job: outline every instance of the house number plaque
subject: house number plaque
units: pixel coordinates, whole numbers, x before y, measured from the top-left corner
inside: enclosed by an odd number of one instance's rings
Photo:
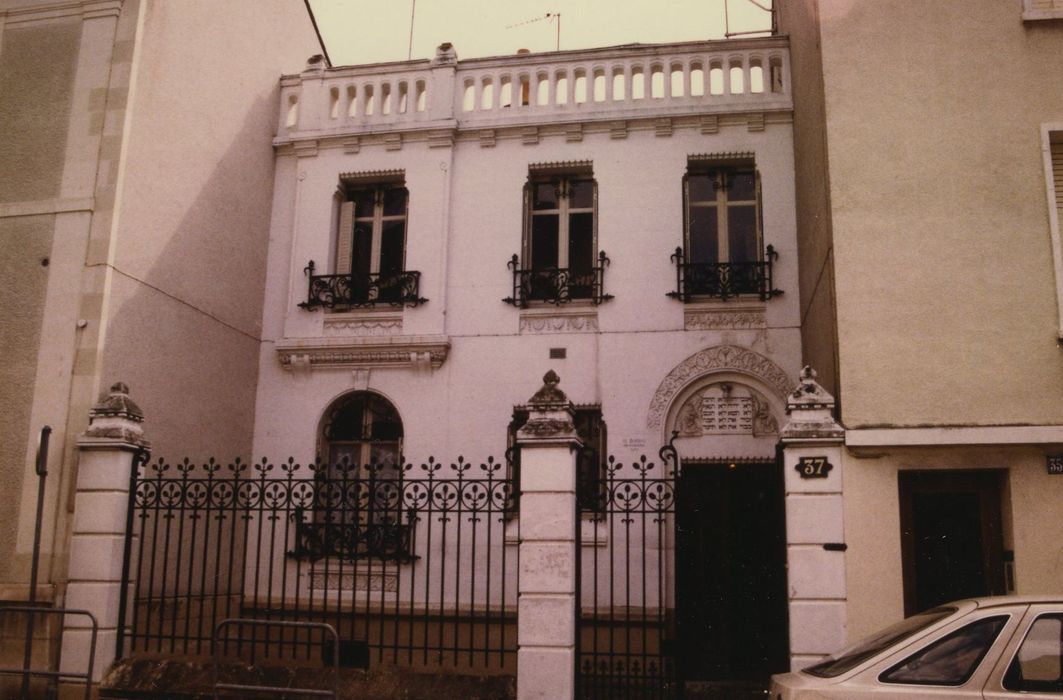
[[[803,457],[799,459],[795,468],[802,479],[826,478],[833,467],[826,457]]]
[[[1047,458],[1047,473],[1051,475],[1063,475],[1063,455],[1049,455]]]

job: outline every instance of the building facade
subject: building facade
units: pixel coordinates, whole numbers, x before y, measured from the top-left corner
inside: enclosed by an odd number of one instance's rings
[[[1063,368],[1060,364],[1060,121],[1063,116],[1063,23],[1058,3],[1027,1],[916,3],[795,0],[778,3],[780,27],[792,41],[795,105],[795,148],[804,358],[818,369],[824,385],[838,396],[846,446],[843,459],[848,638],[860,637],[892,620],[949,599],[994,593],[1058,593],[1063,574],[1060,542],[1051,533],[1063,507],[1063,481],[1057,459],[1063,439]]]

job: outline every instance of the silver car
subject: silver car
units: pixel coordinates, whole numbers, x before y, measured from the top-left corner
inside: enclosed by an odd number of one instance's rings
[[[770,700],[797,700],[949,698],[989,700],[1014,699],[1063,699],[1063,596],[1010,596],[962,600],[919,613],[847,648],[825,660],[800,671],[772,676]]]

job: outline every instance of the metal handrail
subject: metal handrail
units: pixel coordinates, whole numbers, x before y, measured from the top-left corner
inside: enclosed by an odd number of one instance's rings
[[[415,307],[429,300],[420,296],[419,287],[420,271],[398,271],[360,274],[354,273],[323,275],[315,275],[315,263],[312,259],[304,269],[308,279],[307,300],[298,304],[301,308],[312,310],[318,308],[353,308],[389,305],[397,307],[408,306]]]
[[[596,306],[615,297],[604,292],[604,270],[611,263],[605,252],[601,251],[598,256],[598,265],[586,268],[521,268],[519,258],[515,253],[507,263],[513,274],[513,291],[511,296],[502,300],[505,302],[521,308],[527,308],[530,302],[543,302],[559,305],[575,301],[589,301]]]
[[[215,700],[219,698],[219,691],[231,691],[265,693],[272,693],[284,695],[301,695],[338,698],[339,639],[335,629],[331,624],[296,621],[281,621],[254,619],[227,618],[220,621],[215,627],[212,634],[212,693]],[[244,625],[292,629],[319,630],[323,633],[323,638],[331,637],[332,641],[331,649],[332,685],[331,690],[312,688],[287,687],[226,683],[220,682],[220,665],[218,636],[221,629],[230,625]]]
[[[21,667],[0,667],[0,674],[20,675],[23,680],[23,691],[25,695],[28,681],[31,677],[44,677],[59,680],[76,680],[83,679],[85,684],[84,699],[88,700],[91,696],[93,674],[99,625],[96,617],[89,611],[81,609],[59,608],[46,607],[37,605],[15,606],[0,606],[0,615],[15,612],[29,614],[31,622],[37,614],[58,615],[64,620],[66,615],[82,615],[88,617],[91,623],[91,640],[89,650],[87,669],[84,673],[45,670],[41,669],[35,670],[26,663]],[[27,644],[26,653],[30,656],[32,649],[32,639]]]
[[[699,298],[714,298],[723,300],[740,296],[758,296],[762,302],[782,294],[783,290],[775,289],[773,279],[773,262],[779,257],[772,245],[767,245],[763,261],[736,263],[725,262],[711,263],[686,263],[683,247],[677,247],[671,257],[676,266],[676,290],[668,293],[669,297],[676,298],[686,303]]]

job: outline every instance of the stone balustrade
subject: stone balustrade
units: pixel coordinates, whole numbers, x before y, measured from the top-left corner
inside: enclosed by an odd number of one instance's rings
[[[616,47],[458,61],[452,48],[444,44],[434,59],[326,69],[321,62],[311,63],[302,74],[282,78],[277,142],[341,135],[446,128],[487,128],[576,121],[593,121],[749,111],[783,111],[792,109],[788,41],[784,38],[767,38]]]

